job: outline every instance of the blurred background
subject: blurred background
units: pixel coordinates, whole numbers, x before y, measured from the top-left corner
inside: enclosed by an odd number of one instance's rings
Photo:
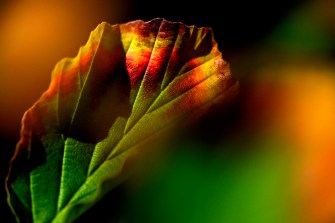
[[[48,87],[53,67],[62,57],[74,57],[81,46],[85,44],[91,31],[104,20],[111,24],[124,23],[136,19],[149,20],[158,17],[191,25],[212,27],[214,35],[225,60],[229,61],[233,75],[241,82],[241,91],[236,100],[228,106],[217,106],[199,121],[196,125],[167,146],[177,148],[175,153],[168,154],[153,176],[138,187],[126,185],[115,190],[82,217],[78,222],[90,222],[103,215],[106,207],[111,207],[116,217],[107,222],[120,222],[117,218],[130,222],[201,222],[314,223],[330,223],[335,221],[335,19],[335,2],[331,0],[256,1],[204,1],[200,3],[171,0],[167,1],[103,0],[90,1],[40,0],[1,1],[0,10],[0,162],[0,176],[3,183],[8,170],[8,165],[20,133],[20,122],[24,112],[33,104]],[[7,206],[5,191],[1,182],[0,222],[13,222],[13,218]]]

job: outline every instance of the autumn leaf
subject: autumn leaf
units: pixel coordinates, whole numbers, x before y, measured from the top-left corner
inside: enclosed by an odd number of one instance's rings
[[[210,27],[188,26],[179,22],[171,22],[159,17],[147,22],[136,20],[128,23],[112,25],[103,22],[92,32],[86,45],[80,48],[76,57],[64,59],[57,63],[52,73],[52,80],[49,87],[25,114],[22,119],[21,137],[15,151],[6,183],[9,204],[18,222],[70,222],[74,220],[127,177],[132,172],[124,166],[131,155],[136,157],[142,143],[151,138],[173,128],[183,121],[189,120],[204,112],[214,103],[222,103],[238,90],[238,83],[230,73],[229,65],[223,60]]]

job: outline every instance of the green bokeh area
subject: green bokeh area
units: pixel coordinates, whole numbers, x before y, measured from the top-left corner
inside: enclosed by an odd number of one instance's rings
[[[286,223],[297,222],[294,215],[294,200],[291,196],[293,192],[289,185],[291,168],[290,157],[286,152],[278,152],[274,143],[262,142],[262,145],[255,145],[256,151],[244,153],[206,153],[206,147],[195,143],[188,143],[177,148],[175,153],[171,155],[165,167],[161,168],[129,199],[129,203],[126,222],[169,223],[173,222],[208,223]]]

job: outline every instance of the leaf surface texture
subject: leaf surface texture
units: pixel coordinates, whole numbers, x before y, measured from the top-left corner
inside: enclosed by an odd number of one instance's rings
[[[137,20],[122,24],[111,25],[103,22],[92,32],[85,46],[80,48],[76,57],[63,59],[57,63],[52,73],[52,79],[49,87],[25,114],[22,119],[21,136],[12,159],[6,185],[9,203],[19,222],[71,222],[127,177],[129,172],[125,167],[125,163],[144,141],[174,126],[178,123],[206,110],[214,102],[225,97],[238,88],[238,82],[231,76],[228,64],[224,61],[215,41],[211,28],[205,27],[188,26],[179,22],[170,22],[160,17],[147,22]]]

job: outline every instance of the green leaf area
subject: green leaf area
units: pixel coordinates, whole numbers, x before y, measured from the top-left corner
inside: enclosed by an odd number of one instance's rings
[[[160,17],[147,22],[137,20],[122,24],[111,25],[103,22],[92,32],[86,45],[80,48],[76,57],[62,59],[55,67],[52,73],[52,80],[49,87],[25,114],[22,119],[21,137],[15,151],[6,183],[9,204],[18,222],[72,222],[108,192],[122,182],[133,170],[126,165],[133,156],[142,152],[143,143],[175,127],[177,123],[197,117],[205,111],[215,102],[222,102],[238,89],[238,83],[230,73],[229,66],[223,59],[213,35],[211,28],[205,27],[187,26],[179,22],[170,22]]]

